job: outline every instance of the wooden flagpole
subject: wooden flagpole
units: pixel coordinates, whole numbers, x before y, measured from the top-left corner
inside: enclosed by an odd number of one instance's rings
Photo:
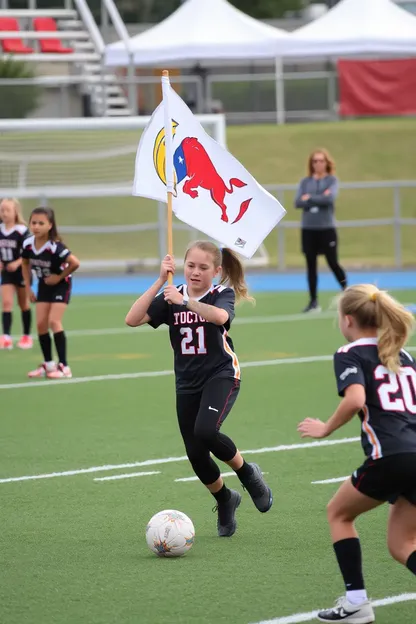
[[[173,205],[172,207],[173,199],[173,194],[170,190],[167,193],[167,245],[168,249],[167,251],[168,255],[173,256]],[[168,284],[173,284],[173,274],[169,272],[168,275]],[[162,70],[162,76],[169,79],[169,70]],[[169,119],[169,131],[171,131],[170,126],[171,122]],[[165,134],[167,130],[165,127]],[[166,143],[166,136],[165,141]]]

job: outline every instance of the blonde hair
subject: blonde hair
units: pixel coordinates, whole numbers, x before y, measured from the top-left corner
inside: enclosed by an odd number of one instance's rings
[[[249,295],[248,288],[245,279],[243,266],[237,254],[228,248],[224,248],[220,249],[217,245],[209,241],[198,240],[190,244],[185,254],[185,262],[190,250],[197,248],[211,254],[215,268],[222,267],[222,272],[220,284],[230,286],[235,291],[236,301],[245,300],[254,303],[254,298]]]
[[[390,295],[385,291],[379,290],[376,286],[369,284],[353,285],[346,289],[340,297],[338,302],[339,310],[342,315],[351,315],[361,328],[373,328],[378,330],[378,349],[380,361],[390,371],[397,373],[400,368],[400,352],[406,343],[414,328],[414,316]]]
[[[329,152],[324,148],[321,149],[315,149],[309,156],[307,166],[307,172],[309,177],[313,176],[314,173],[313,160],[316,154],[322,154],[326,161],[326,173],[329,175],[335,175],[335,162]]]
[[[22,208],[22,207],[18,199],[14,198],[3,198],[0,203],[0,210],[3,203],[8,202],[12,203],[14,209],[15,215],[15,224],[26,225],[26,223],[23,217]]]

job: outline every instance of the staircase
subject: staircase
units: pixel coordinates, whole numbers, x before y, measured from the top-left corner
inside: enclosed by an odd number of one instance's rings
[[[67,12],[67,16],[57,20],[59,29],[65,31],[75,31],[85,36],[78,39],[72,40],[70,44],[75,53],[88,55],[88,60],[78,61],[75,65],[76,71],[79,75],[87,78],[84,84],[79,85],[80,94],[90,96],[92,115],[97,116],[119,117],[132,115],[126,95],[123,89],[119,86],[117,76],[110,71],[101,68],[101,58],[95,47],[92,39],[84,24],[80,19],[76,11],[72,10]]]

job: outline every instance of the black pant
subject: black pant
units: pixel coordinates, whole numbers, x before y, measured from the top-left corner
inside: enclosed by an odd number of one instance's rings
[[[333,228],[322,230],[314,230],[302,229],[302,250],[306,259],[308,283],[311,301],[317,301],[317,284],[318,280],[317,271],[317,261],[318,255],[324,255],[328,265],[342,288],[346,288],[347,280],[345,272],[338,262],[338,252],[337,248],[338,244],[337,231]]]
[[[190,394],[177,394],[177,413],[179,426],[184,442],[187,455],[196,475],[206,485],[214,483],[220,477],[220,470],[211,457],[210,453],[220,460],[226,462],[231,460],[235,455],[237,451],[235,444],[229,437],[219,432],[220,428],[235,402],[238,395],[240,384],[239,380],[228,378],[214,378],[207,383],[201,392]]]

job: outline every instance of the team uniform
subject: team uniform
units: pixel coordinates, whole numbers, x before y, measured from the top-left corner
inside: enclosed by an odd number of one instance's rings
[[[352,475],[352,482],[355,488],[369,497],[394,504],[401,495],[416,506],[416,363],[412,356],[403,349],[400,354],[401,372],[397,375],[389,371],[380,363],[377,338],[363,338],[340,348],[334,357],[334,366],[339,395],[343,396],[347,387],[356,383],[364,386],[366,395],[366,404],[359,415],[362,424],[361,443],[367,459]]]
[[[37,302],[58,303],[69,303],[71,293],[72,279],[70,275],[56,285],[52,286],[47,285],[44,280],[51,275],[60,275],[67,265],[65,261],[69,257],[71,253],[61,241],[47,241],[40,249],[36,249],[34,236],[24,239],[22,250],[22,258],[29,260],[31,269],[36,275],[38,279],[38,283]]]
[[[8,231],[3,222],[0,225],[0,262],[4,265],[1,274],[1,285],[6,285],[10,284],[19,288],[24,288],[25,285],[21,266],[12,272],[7,271],[6,266],[15,261],[20,259],[23,243],[29,233],[28,228],[22,224],[16,224]]]

